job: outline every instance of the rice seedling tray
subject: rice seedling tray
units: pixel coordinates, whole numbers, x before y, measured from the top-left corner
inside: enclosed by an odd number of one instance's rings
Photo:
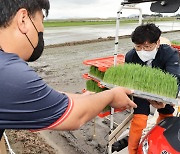
[[[110,56],[108,57],[98,58],[90,60],[83,61],[83,64],[97,67],[99,71],[104,72],[110,67],[114,65],[114,56]],[[118,54],[117,57],[117,64],[123,64],[125,60],[125,56],[122,54]]]
[[[145,99],[154,101],[161,102],[172,105],[176,105],[180,105],[180,104],[178,104],[178,99],[169,98],[164,96],[160,96],[155,94],[150,93],[137,90],[133,90],[132,96],[133,96]],[[117,85],[114,85],[106,83],[102,81],[100,81],[101,86],[103,86],[109,89],[111,89],[115,87],[117,87]]]
[[[83,78],[87,80],[92,80],[98,83],[96,84],[101,88],[106,88],[100,83],[100,79],[92,75],[87,74],[89,73],[84,73],[86,74],[83,74]]]
[[[178,99],[169,98],[164,96],[160,96],[155,94],[150,93],[141,91],[139,90],[132,90],[134,91],[132,95],[133,96],[145,99],[154,101],[161,102],[172,105],[176,105],[180,105],[180,104],[178,104]],[[111,89],[115,87],[117,87],[117,85],[114,85],[103,82],[102,80],[90,74],[85,74],[89,77],[88,78],[97,82],[98,82],[98,86],[101,87],[105,87],[109,89]]]
[[[180,45],[176,45],[172,44],[171,46],[179,51],[179,55],[180,53]]]
[[[110,111],[109,109],[109,111],[101,112],[98,114],[98,117],[103,118],[111,114]],[[119,109],[114,109],[115,114],[116,113],[118,112],[122,112],[126,109],[123,110]]]
[[[180,45],[176,45],[172,44],[171,46],[174,48],[178,49],[179,51],[180,49]]]

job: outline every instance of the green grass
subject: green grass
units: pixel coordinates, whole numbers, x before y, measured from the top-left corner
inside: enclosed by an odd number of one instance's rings
[[[104,25],[111,24],[115,24],[115,21],[45,21],[44,23],[44,27],[64,27],[75,26],[79,26],[94,25]]]
[[[120,66],[114,66],[108,69],[105,73],[103,80],[104,82],[125,87],[132,89],[134,89],[155,94],[162,96],[173,98],[176,98],[177,88],[178,90],[177,82],[176,78],[171,75],[167,73],[162,72],[160,69],[151,68],[146,66],[142,66],[137,64],[124,64],[124,66],[118,65]]]
[[[70,21],[44,21],[44,27],[62,27],[77,26],[81,26],[96,25],[114,25],[116,24],[116,20],[115,19],[113,20],[91,20],[93,21],[88,20],[84,20]],[[136,23],[138,23],[138,20],[136,19],[130,19],[126,20],[122,19],[120,22],[122,23],[120,24]]]
[[[115,17],[114,19],[107,19],[103,20],[99,19],[90,20],[86,19],[74,20],[76,19],[72,20],[48,20],[44,21],[44,27],[64,27],[75,26],[79,26],[96,25],[115,25],[116,21]],[[169,21],[174,21],[174,18],[170,17],[165,17],[163,18],[148,18],[143,20],[143,22],[152,22]],[[122,18],[120,21],[121,25],[124,24],[134,23],[138,23],[138,19],[132,19]]]

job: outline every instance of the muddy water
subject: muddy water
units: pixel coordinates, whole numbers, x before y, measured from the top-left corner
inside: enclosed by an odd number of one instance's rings
[[[88,72],[89,67],[82,64],[83,60],[91,59],[99,57],[104,57],[113,55],[114,47],[114,41],[96,42],[88,44],[82,44],[74,46],[66,46],[62,47],[50,48],[45,49],[43,56],[36,62],[29,64],[35,68],[39,75],[43,77],[46,82],[57,90],[69,92],[81,92],[81,90],[85,88],[85,81],[82,77],[82,74]],[[88,154],[96,154],[105,153],[107,149],[107,137],[109,130],[109,124],[108,120],[99,118],[97,117],[95,120],[95,128],[94,125],[94,119],[86,124],[80,129],[76,131],[62,132],[54,132],[48,131],[40,133],[46,140],[46,142],[55,148],[58,154],[81,154],[79,153]],[[124,54],[133,47],[133,45],[130,40],[130,38],[119,39],[120,44],[119,47],[119,52]],[[175,32],[171,33],[166,33],[162,35],[172,40],[176,40],[180,41],[180,32]],[[115,114],[115,122],[119,123],[129,114],[126,112],[122,113]],[[95,138],[92,136],[95,135]]]

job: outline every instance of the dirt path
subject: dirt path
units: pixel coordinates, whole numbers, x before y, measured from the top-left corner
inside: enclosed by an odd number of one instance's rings
[[[89,67],[82,64],[84,60],[100,57],[112,56],[114,51],[114,40],[104,41],[93,41],[93,43],[87,42],[83,42],[59,45],[52,47],[46,48],[42,57],[36,62],[30,64],[47,83],[57,90],[69,92],[81,92],[85,87],[85,81],[82,77],[82,74],[87,73],[89,69]],[[30,133],[26,131],[7,131],[7,134],[13,149],[17,154],[31,154],[35,153],[50,154],[56,153],[57,154],[99,154],[105,153],[106,149],[107,141],[107,136],[109,132],[109,120],[103,119],[97,117],[95,121],[95,131],[94,128],[94,119],[86,124],[80,129],[76,131],[61,132],[55,131],[43,131],[39,133]],[[133,47],[133,45],[130,40],[130,38],[124,38],[119,40],[119,52],[124,54]],[[169,33],[162,34],[171,40],[176,40],[180,41],[180,37],[179,32],[175,32]],[[126,112],[118,114],[115,115],[115,122],[119,123],[129,114]],[[93,139],[94,131],[96,136]]]

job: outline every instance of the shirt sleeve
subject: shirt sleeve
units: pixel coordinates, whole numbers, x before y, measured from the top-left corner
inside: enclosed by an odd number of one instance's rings
[[[179,92],[180,88],[180,69],[179,58],[179,54],[176,50],[173,55],[172,53],[172,55],[168,60],[166,64],[166,71],[173,75],[177,78],[179,87],[178,90]]]
[[[44,82],[41,77],[39,77],[35,71],[27,65],[24,61],[20,59],[15,56],[15,57],[9,59],[4,62],[0,67],[0,92],[1,96],[0,103],[0,129],[37,129],[52,128],[61,123],[69,114],[73,106],[73,102],[64,94],[58,92],[53,89]]]

